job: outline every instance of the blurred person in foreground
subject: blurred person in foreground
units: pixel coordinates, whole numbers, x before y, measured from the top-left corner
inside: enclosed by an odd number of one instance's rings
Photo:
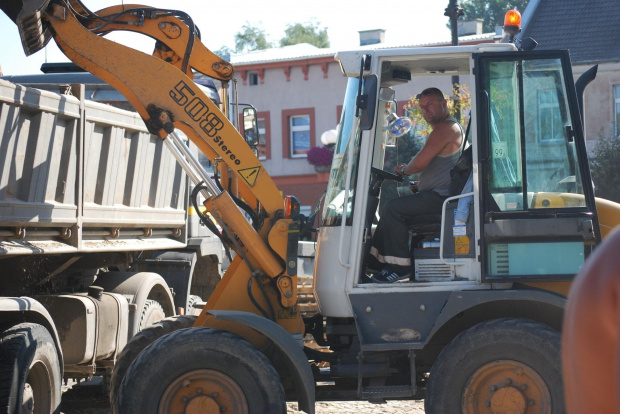
[[[620,414],[620,343],[619,339],[620,323],[620,229],[616,229],[591,255],[574,281],[570,291],[564,321],[562,343],[562,359],[565,390],[566,408],[568,414]]]

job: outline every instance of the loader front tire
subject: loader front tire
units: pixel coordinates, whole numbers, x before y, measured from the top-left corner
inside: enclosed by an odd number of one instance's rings
[[[445,347],[432,367],[426,389],[425,410],[427,414],[453,413],[472,414],[491,412],[529,413],[536,414],[561,414],[565,413],[561,368],[560,333],[543,324],[524,319],[504,318],[481,323],[463,332]]]
[[[245,340],[231,333],[209,328],[198,327],[175,331],[155,341],[138,356],[125,375],[119,390],[117,406],[119,414],[142,412],[156,413],[221,412],[241,414],[286,413],[284,390],[275,369],[264,355]]]
[[[116,361],[109,383],[110,395],[110,403],[113,411],[116,412],[116,402],[120,385],[129,367],[139,354],[149,345],[163,336],[180,329],[191,327],[196,320],[196,316],[175,316],[163,319],[153,325],[146,328],[134,336],[126,345]]]

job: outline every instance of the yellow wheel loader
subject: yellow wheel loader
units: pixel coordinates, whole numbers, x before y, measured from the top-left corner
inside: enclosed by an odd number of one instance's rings
[[[384,400],[425,398],[426,413],[564,413],[560,349],[560,330],[570,282],[601,239],[620,222],[620,206],[594,197],[578,103],[568,51],[535,51],[527,41],[467,46],[353,50],[338,53],[335,58],[348,79],[318,236],[313,289],[321,312],[305,319],[296,308],[297,243],[302,221],[295,197],[283,198],[249,144],[192,81],[193,70],[226,82],[235,70],[203,47],[193,19],[181,11],[126,4],[91,13],[79,0],[4,1],[1,7],[19,27],[26,54],[36,53],[52,37],[69,59],[116,88],[133,104],[151,132],[167,142],[185,169],[194,171],[197,192],[205,194],[204,208],[222,229],[220,234],[236,255],[199,317],[166,324],[166,328],[136,336],[128,345],[123,370],[117,370],[111,397],[114,413],[188,413],[193,412],[286,413],[285,400],[297,401],[301,410],[313,414],[315,400]],[[366,257],[377,219],[383,184],[400,177],[386,171],[386,152],[407,132],[396,108],[402,84],[447,82],[454,75],[460,76],[472,90],[465,162],[471,190],[449,196],[438,213],[410,226],[410,249],[415,269],[411,279],[388,284],[369,283]],[[176,146],[176,128],[184,132],[208,158],[216,162],[223,187],[196,169],[194,160]],[[157,45],[152,57],[105,39],[105,34],[118,30],[136,31],[156,39]],[[455,223],[455,210],[468,209],[465,225]]]

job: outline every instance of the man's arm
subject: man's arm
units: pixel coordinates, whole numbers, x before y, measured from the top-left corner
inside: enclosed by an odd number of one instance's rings
[[[403,170],[403,164],[400,164],[395,168],[395,172],[400,175],[408,175],[420,172],[426,168],[434,157],[440,154],[446,149],[445,155],[455,152],[461,143],[462,134],[459,126],[452,122],[440,122],[433,130],[429,136],[423,148],[409,163],[405,165]]]

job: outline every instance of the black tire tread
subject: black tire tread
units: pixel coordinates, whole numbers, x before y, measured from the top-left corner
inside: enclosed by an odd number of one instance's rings
[[[516,318],[501,318],[487,321],[480,323],[458,335],[440,354],[432,368],[430,377],[426,388],[425,409],[426,414],[437,414],[447,412],[446,402],[442,392],[452,380],[451,376],[445,374],[452,372],[459,367],[461,362],[469,357],[467,350],[475,349],[482,342],[501,347],[501,343],[507,341],[520,342],[538,351],[555,359],[551,363],[557,370],[557,374],[561,379],[561,362],[560,357],[561,335],[553,329],[543,324],[531,320]],[[553,406],[553,413],[560,413],[564,411],[563,398],[558,404]],[[451,389],[452,394],[459,392],[457,390]],[[529,335],[526,340],[524,334]]]
[[[62,369],[51,334],[47,330],[44,326],[34,323],[25,322],[11,327],[0,334],[0,412],[13,414],[12,407],[19,406],[22,402],[14,400],[19,396],[11,394],[16,392],[16,387],[22,386],[13,382],[26,382],[27,372],[20,372],[19,362],[20,358],[32,358],[28,355],[19,353],[31,351],[32,345],[35,344],[33,359],[37,354],[45,356],[46,347],[54,347],[48,355],[53,357],[47,361],[51,364],[47,367],[51,383],[49,392],[51,396],[52,412],[57,414],[60,410]],[[16,372],[19,377],[15,378]]]
[[[111,407],[115,410],[119,387],[129,367],[139,354],[149,345],[157,339],[176,330],[191,327],[196,320],[196,316],[185,315],[183,316],[175,316],[166,318],[136,334],[124,347],[115,364],[110,383],[110,399]]]
[[[157,340],[151,344],[139,355],[128,369],[118,394],[117,408],[125,406],[124,399],[136,395],[136,382],[145,376],[140,374],[145,368],[152,364],[152,354],[163,353],[176,348],[179,343],[192,343],[200,335],[201,345],[207,343],[218,351],[233,350],[243,355],[250,355],[255,364],[261,366],[260,379],[266,382],[266,389],[282,397],[276,402],[281,406],[276,409],[272,408],[267,412],[275,414],[286,412],[286,405],[284,401],[284,390],[276,370],[265,355],[260,352],[246,340],[232,333],[210,328],[187,328],[178,330]],[[250,407],[251,412],[256,407]],[[124,413],[120,408],[119,413]],[[200,333],[195,330],[200,329]]]

